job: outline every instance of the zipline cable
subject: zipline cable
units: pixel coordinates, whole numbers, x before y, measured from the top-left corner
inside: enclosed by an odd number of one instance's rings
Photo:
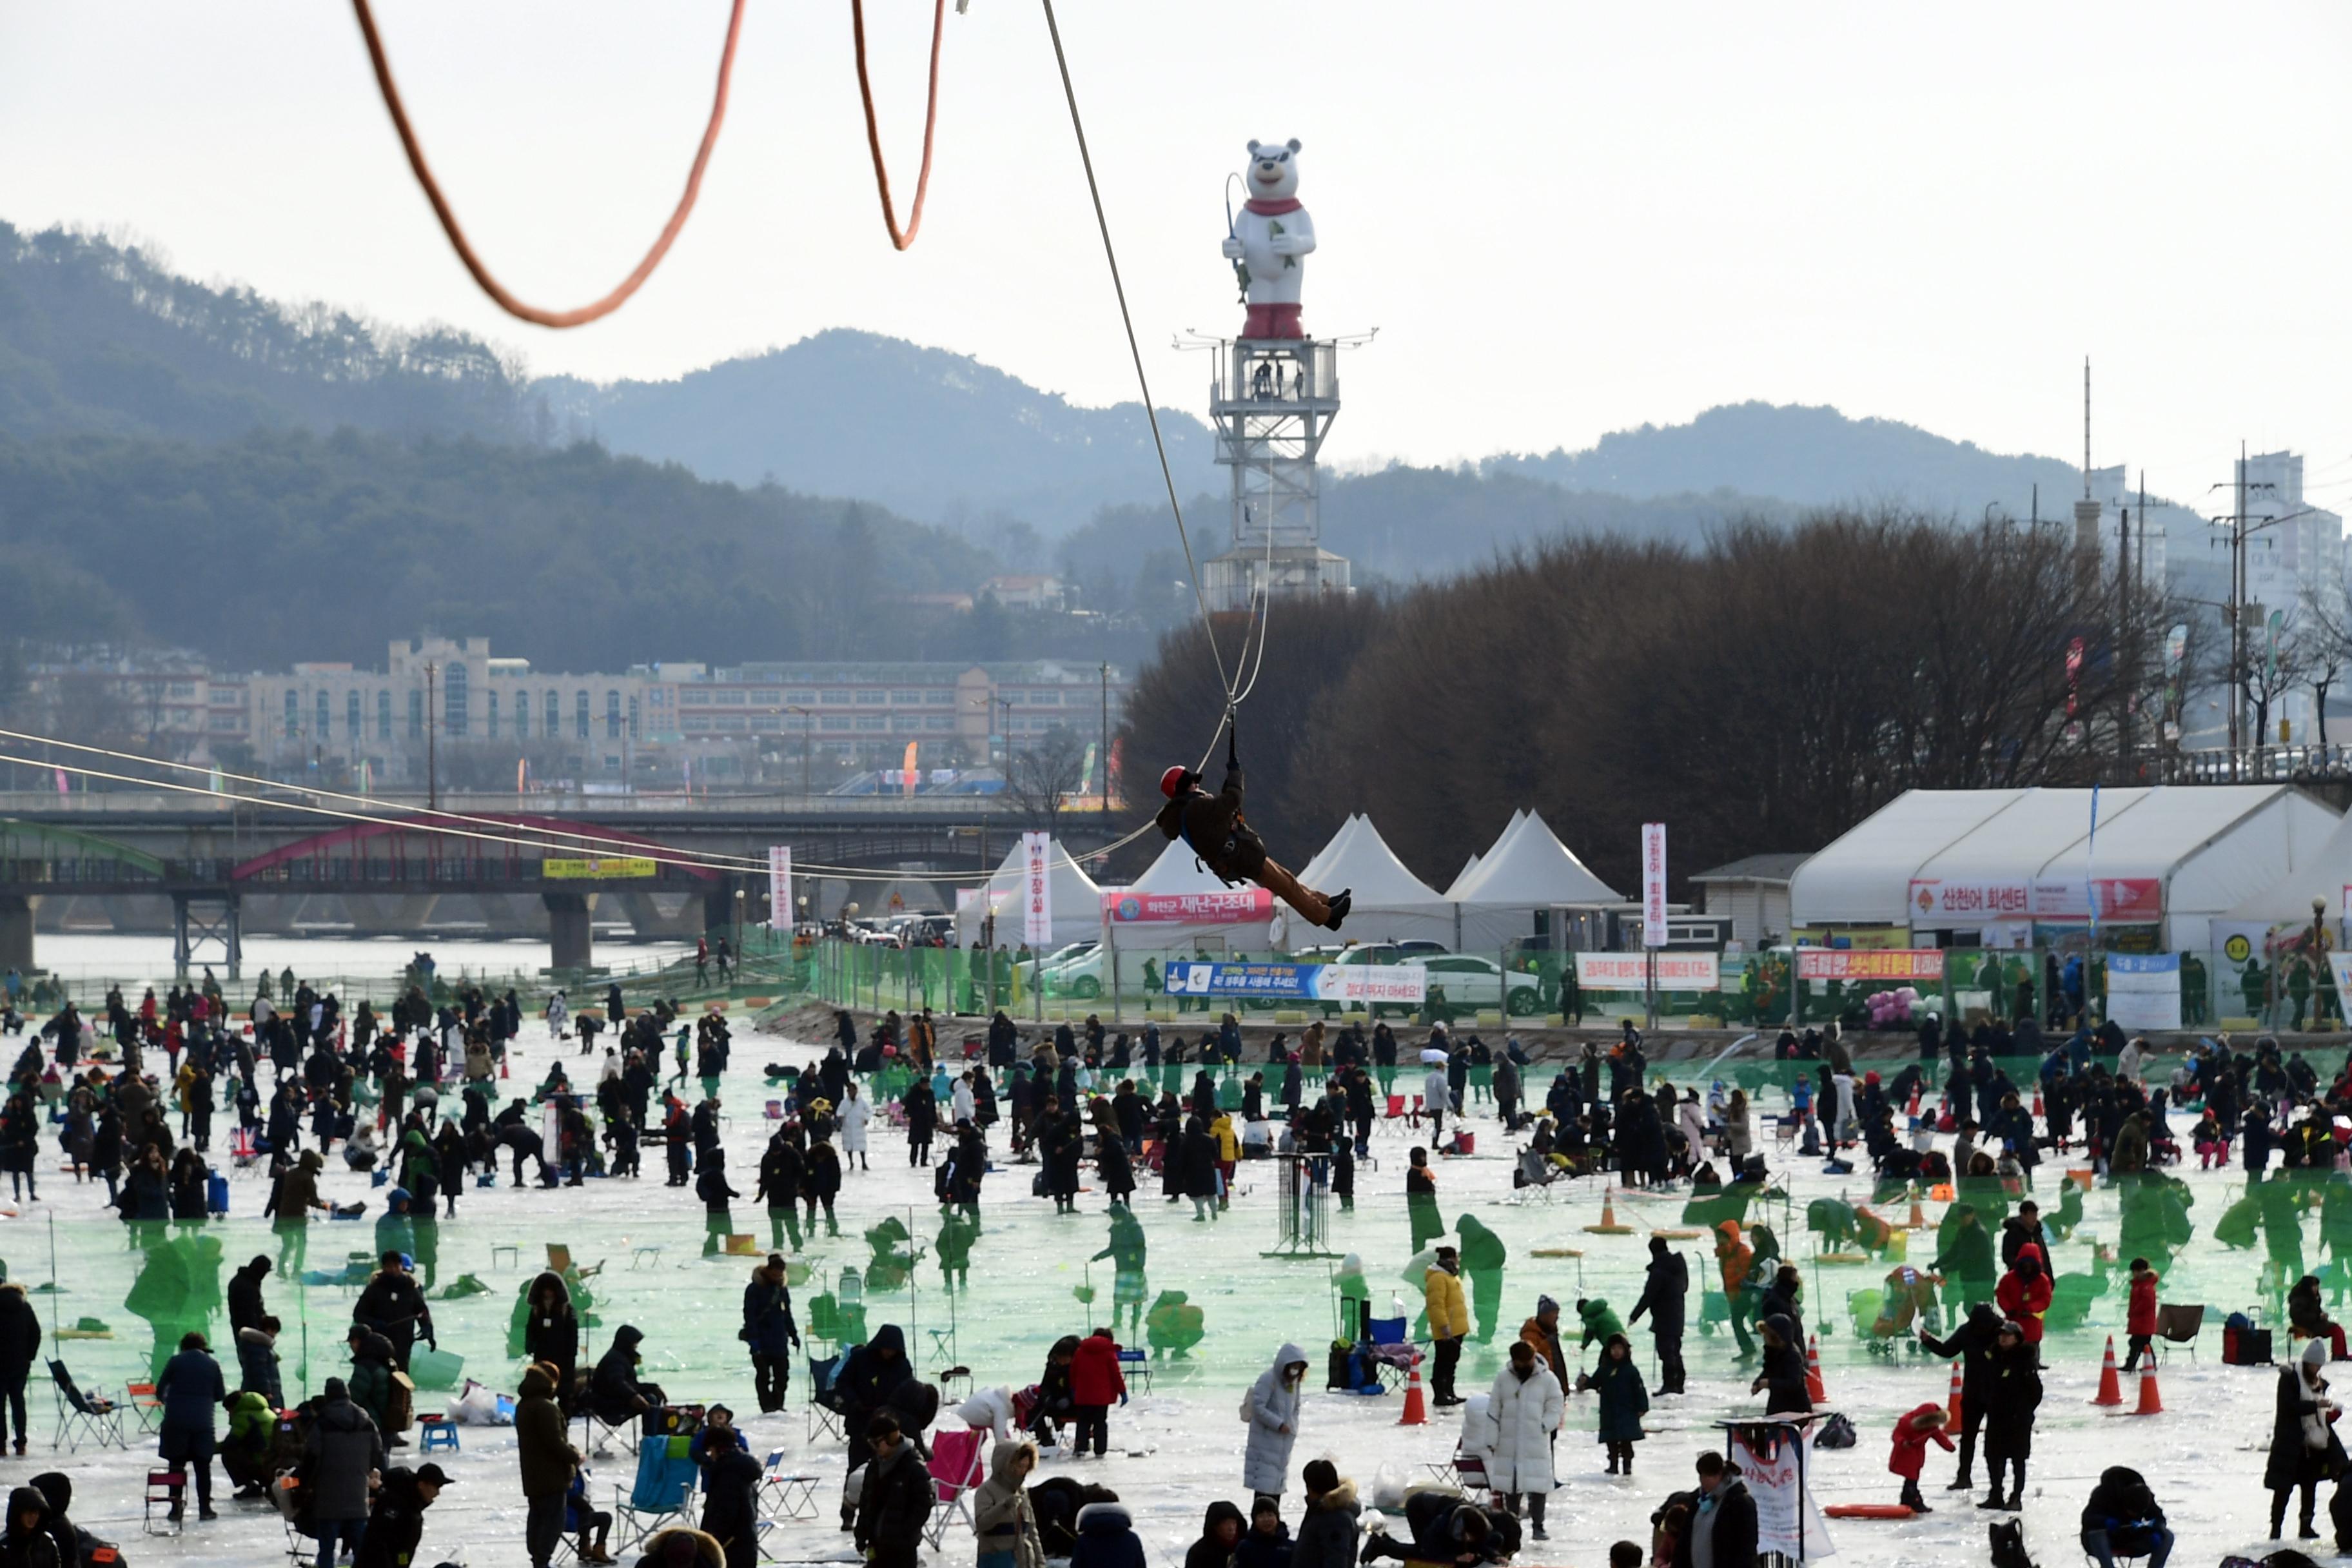
[[[368,0],[352,0],[379,89],[414,174],[460,260],[482,291],[509,314],[541,326],[561,329],[590,323],[612,312],[636,292],[661,263],[690,215],[723,122],[746,0],[733,0],[709,115],[681,196],[660,234],[633,271],[607,294],[587,305],[568,310],[550,310],[528,304],[509,291],[491,273],[475,251],[435,176],[408,117]],[[929,134],[927,126],[925,171],[928,174]],[[870,128],[874,115],[869,97],[866,112]],[[938,45],[935,36],[933,49],[934,84]],[[862,40],[860,79],[863,86]]]
[[[437,818],[490,827],[509,828],[518,826],[509,819],[430,807],[414,808],[377,797],[308,785],[287,785],[277,780],[163,759],[145,757],[134,752],[70,742],[42,735],[0,729],[0,740],[23,741],[183,773],[194,773],[266,787],[289,789],[316,798],[349,802],[386,810],[404,810],[418,817]],[[553,827],[533,828],[533,832],[578,842],[583,848],[602,847],[634,853],[644,847],[644,840],[620,837],[605,834]],[[728,868],[764,869],[768,862],[760,858],[699,851],[716,869],[719,861],[734,863]]]
[[[1228,717],[1234,699],[1235,680],[1226,670],[1207,605],[1204,588],[1183,521],[1180,500],[1133,325],[1112,238],[1109,231],[1052,0],[1042,0],[1056,61],[1132,360],[1170,503],[1194,592],[1196,604],[1225,698]],[[1213,735],[1202,763],[1213,753],[1216,739]],[[1225,720],[1220,717],[1220,734]]]
[[[270,807],[346,821],[418,830],[420,826],[412,818],[387,816],[297,802],[248,796],[168,780],[149,779],[79,765],[0,752],[0,762],[47,769],[79,776]],[[576,847],[548,843],[542,838],[486,833],[438,824],[425,825],[421,831],[478,841],[543,850]],[[638,846],[634,858],[691,868],[719,871],[740,870],[740,867],[707,863],[692,854],[659,846]]]
[[[274,807],[346,821],[374,824],[542,850],[606,847],[660,863],[721,872],[762,871],[765,859],[695,851],[555,827],[519,829],[520,833],[473,833],[422,818],[444,818],[491,827],[516,828],[516,824],[472,814],[418,809],[377,797],[278,783],[254,775],[221,773],[220,777],[327,798],[349,801],[404,814],[396,816],[325,806],[116,773],[44,759],[0,754],[0,762],[262,807]],[[102,756],[141,765],[212,775],[209,768],[24,732],[0,730],[0,739],[14,739]],[[907,874],[797,860],[794,871],[843,880],[885,883],[907,879]],[[1152,824],[1147,823],[1110,844],[1080,856],[1059,847],[1064,859],[1075,867],[1107,858],[1141,836]],[[987,881],[996,874],[993,869],[978,872],[924,872],[917,879],[936,882]]]
[[[905,230],[901,231],[897,223],[887,167],[878,130],[877,110],[869,82],[862,0],[852,0],[851,7],[856,66],[867,135],[886,227],[894,247],[902,253],[911,247],[920,227],[931,166],[939,93],[940,62],[946,0],[935,0],[933,28],[929,60],[928,86],[921,159],[916,193]]]

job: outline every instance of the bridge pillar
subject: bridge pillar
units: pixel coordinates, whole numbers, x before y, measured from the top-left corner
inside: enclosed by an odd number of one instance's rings
[[[550,919],[551,963],[554,969],[585,971],[593,966],[593,916],[598,895],[593,892],[542,893],[541,897]]]
[[[174,891],[173,895],[175,973],[185,976],[194,965],[222,962],[230,981],[241,978],[242,947],[241,896],[234,891]],[[217,960],[211,950],[217,946]]]
[[[35,917],[41,900],[39,895],[0,895],[0,969],[13,969],[28,975],[35,973]]]
[[[702,895],[702,928],[705,934],[713,938],[724,935],[732,944],[736,914],[736,901],[731,882],[723,881]]]

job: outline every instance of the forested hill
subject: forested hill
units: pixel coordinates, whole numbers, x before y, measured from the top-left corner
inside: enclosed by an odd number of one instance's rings
[[[752,484],[767,477],[817,493],[859,495],[925,521],[953,521],[1009,513],[1053,539],[1087,521],[1102,506],[1149,500],[1163,491],[1150,427],[1139,402],[1084,408],[966,355],[858,331],[836,328],[765,353],[731,359],[672,381],[625,381],[604,386],[559,378],[539,384],[562,428],[592,433],[616,450],[685,464],[707,477]],[[1181,492],[1222,487],[1207,426],[1191,414],[1162,408],[1159,418]]]
[[[0,621],[14,635],[58,644],[121,638],[199,648],[226,668],[278,668],[304,659],[380,663],[386,642],[428,626],[488,635],[546,669],[603,670],[656,657],[702,659],[1004,657],[1004,648],[960,646],[990,629],[982,616],[945,626],[898,612],[892,595],[966,587],[992,564],[964,539],[853,502],[702,481],[681,468],[613,456],[590,444],[539,449],[425,437],[410,442],[346,429],[330,436],[272,430],[211,446],[109,436],[0,441]]]
[[[1989,502],[2026,519],[2038,484],[2043,517],[2060,517],[2083,483],[2081,468],[2048,457],[1999,454],[1892,419],[1850,417],[1832,407],[1750,402],[1708,408],[1686,424],[1611,432],[1584,450],[1491,458],[1482,466],[1487,471],[1511,471],[1575,491],[1598,491],[1643,500],[1723,489],[1774,498],[1798,508],[1887,504],[1979,520]]]
[[[146,252],[94,237],[53,230],[29,235],[0,222],[0,432],[23,437],[94,433],[217,441],[240,437],[257,427],[330,430],[341,426],[398,435],[471,436],[497,441],[542,440],[549,432],[543,403],[514,365],[480,341],[449,331],[403,332],[326,306],[285,306],[242,287],[216,288],[179,277]]]

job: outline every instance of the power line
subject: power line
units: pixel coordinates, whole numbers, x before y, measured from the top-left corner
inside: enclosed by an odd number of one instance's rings
[[[1211,620],[1200,572],[1191,544],[1133,325],[1114,246],[1105,213],[1052,1],[1043,0],[1043,6],[1091,199],[1163,479],[1196,598],[1196,605],[1228,705],[1234,701],[1235,678],[1227,672]],[[1202,763],[1213,753],[1216,737],[1213,736]]]
[[[56,770],[69,774],[264,807],[275,807],[338,820],[373,824],[541,850],[605,847],[659,863],[720,872],[764,871],[765,859],[695,851],[556,827],[521,829],[531,837],[471,831],[426,817],[494,827],[516,826],[495,817],[444,811],[419,812],[380,798],[303,786],[300,793],[404,813],[394,816],[317,805],[139,776],[43,759],[0,753],[0,762]],[[0,730],[0,736],[152,766],[212,775],[208,768],[24,732]],[[833,879],[882,883],[906,879],[907,874],[796,860],[795,870]],[[1108,857],[1142,836],[1154,825],[1148,821],[1109,845],[1078,857],[1061,847],[1063,861],[1076,867]],[[921,880],[950,883],[992,880],[995,868],[976,873],[923,872]],[[223,772],[219,776],[270,787],[276,781]]]

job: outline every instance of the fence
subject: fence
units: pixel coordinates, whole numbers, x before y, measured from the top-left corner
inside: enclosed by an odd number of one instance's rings
[[[830,939],[815,945],[800,990],[834,1005],[870,1011],[922,1009],[982,1016],[1000,1009],[1021,1020],[1212,1021],[1231,1010],[1245,1021],[1281,1024],[1320,1018],[1540,1026],[1603,1023],[1643,1015],[1643,991],[1586,984],[1573,954],[1519,947],[1488,954],[1365,949],[1365,956],[1423,968],[1426,1001],[1377,1005],[1307,999],[1230,999],[1169,995],[1161,982],[1170,962],[1315,963],[1330,956],[1275,952],[1108,949],[1087,941],[1048,953],[950,948],[898,948]],[[2341,1028],[2345,1011],[2328,966],[2290,947],[2236,940],[2215,949],[2163,954],[2120,954],[2053,949],[1942,951],[1934,979],[1793,979],[1789,948],[1720,957],[1714,990],[1662,990],[1658,1011],[1683,1026],[1772,1030],[1838,1023],[1848,1030],[1913,1029],[1930,1010],[1949,1025],[2031,1016],[2053,1032],[2110,1016],[2128,1030]],[[2111,966],[2135,964],[2129,1005],[2111,994]],[[1885,1000],[1908,984],[1916,1003],[1897,1008]],[[2168,985],[2175,994],[2169,1009],[2154,988]]]

